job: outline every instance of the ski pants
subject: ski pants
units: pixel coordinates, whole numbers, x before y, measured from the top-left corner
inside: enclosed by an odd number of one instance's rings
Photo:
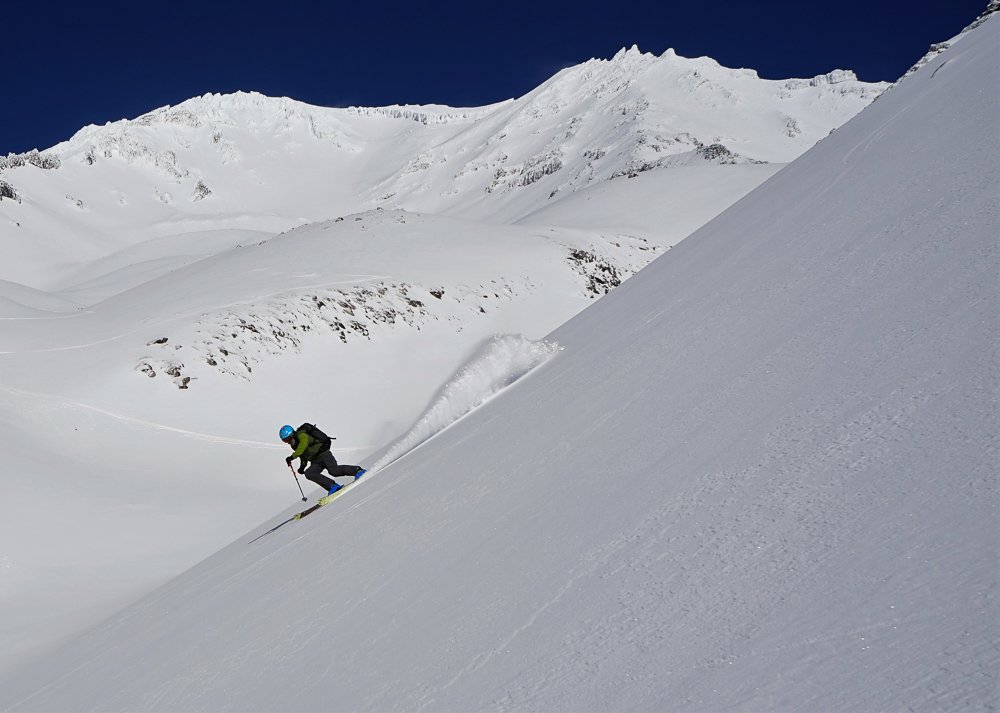
[[[339,465],[331,451],[327,450],[319,454],[316,459],[309,464],[304,473],[306,478],[328,492],[336,483],[321,472],[325,469],[332,477],[340,477],[353,476],[361,469],[357,465]]]

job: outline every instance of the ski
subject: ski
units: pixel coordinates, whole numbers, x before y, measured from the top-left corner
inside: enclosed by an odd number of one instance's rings
[[[295,520],[297,516],[293,516],[273,527],[269,530],[265,532],[251,540],[248,544],[252,544],[252,543],[268,534],[273,532],[285,525]]]
[[[362,478],[358,478],[353,481],[335,491],[335,492],[322,497],[318,500],[316,504],[305,511],[296,515],[294,519],[300,519],[313,512],[320,507],[324,506],[333,502],[357,484]]]
[[[271,533],[289,523],[295,521],[299,520],[309,515],[324,506],[331,503],[353,487],[362,479],[359,478],[340,488],[335,492],[322,497],[313,505],[303,511],[296,514],[254,538],[247,544],[251,544],[264,536]]]

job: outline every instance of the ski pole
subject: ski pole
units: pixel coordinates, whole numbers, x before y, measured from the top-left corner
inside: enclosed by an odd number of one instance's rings
[[[297,478],[297,475],[291,463],[288,463],[288,467],[289,467],[298,486],[302,497],[303,502],[307,501],[306,497]]]

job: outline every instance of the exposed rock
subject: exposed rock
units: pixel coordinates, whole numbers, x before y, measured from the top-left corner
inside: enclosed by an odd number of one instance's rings
[[[192,198],[193,201],[200,201],[213,193],[202,180],[199,180],[195,186]]]
[[[61,160],[57,157],[41,153],[36,149],[31,151],[19,154],[10,153],[5,157],[0,156],[0,171],[10,169],[18,168],[28,165],[47,170],[56,169],[61,166]]]
[[[572,249],[569,254],[569,260],[579,273],[587,279],[586,289],[592,297],[606,294],[621,284],[622,279],[618,269],[614,264],[593,252],[579,249]]]

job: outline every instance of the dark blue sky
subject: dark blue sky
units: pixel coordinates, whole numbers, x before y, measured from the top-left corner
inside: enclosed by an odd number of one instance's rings
[[[684,56],[708,55],[728,66],[754,68],[765,78],[808,77],[838,68],[854,69],[863,80],[895,80],[934,43],[953,36],[985,9],[986,0],[842,0],[832,3],[803,0],[721,0],[647,1],[609,0],[418,2],[316,2],[288,0],[225,2],[178,0],[157,3],[111,0],[13,0],[2,4],[0,52],[0,154],[52,146],[86,125],[130,117],[207,92],[256,91],[327,106],[429,103],[473,107],[525,94],[560,69],[596,57],[609,58],[621,47],[636,44],[644,51],[659,54],[671,46]]]

